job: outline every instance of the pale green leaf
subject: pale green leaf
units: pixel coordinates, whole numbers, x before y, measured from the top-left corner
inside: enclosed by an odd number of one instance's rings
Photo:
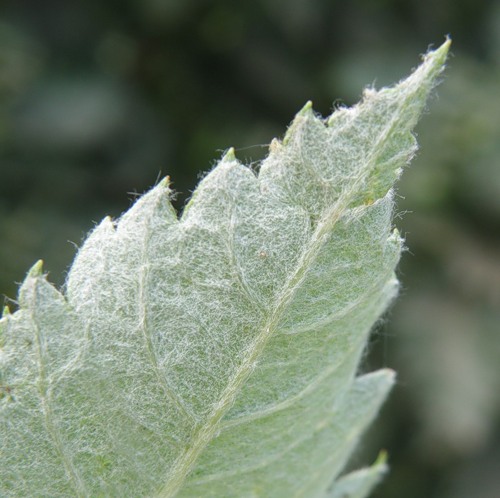
[[[238,162],[231,149],[198,187],[179,220],[171,205],[167,179],[151,190],[117,221],[105,218],[85,241],[72,265],[63,294],[47,283],[39,263],[31,270],[20,290],[18,311],[1,319],[0,496],[159,497],[322,497],[340,472],[368,423],[374,417],[393,382],[393,374],[386,370],[355,378],[370,329],[398,291],[394,270],[400,255],[401,239],[391,227],[393,203],[392,185],[416,149],[412,129],[443,66],[449,42],[429,55],[412,75],[393,88],[366,91],[362,103],[352,109],[340,108],[326,121],[315,116],[309,103],[296,117],[282,142],[275,141],[258,174]]]
[[[364,498],[368,497],[372,490],[380,481],[387,471],[386,458],[385,453],[382,453],[377,460],[372,466],[355,471],[343,476],[335,482],[334,487],[332,492],[327,494],[324,498]]]

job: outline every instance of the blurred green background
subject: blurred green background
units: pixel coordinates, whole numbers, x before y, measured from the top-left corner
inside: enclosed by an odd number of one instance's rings
[[[251,1],[141,0],[66,2],[62,0],[14,0],[0,3],[0,292],[8,303],[29,266],[42,257],[51,280],[60,284],[82,238],[106,214],[117,216],[127,208],[136,195],[154,184],[160,176],[170,175],[178,192],[176,207],[181,209],[202,172],[210,168],[228,147],[235,146],[238,157],[247,164],[262,159],[273,136],[281,136],[294,114],[309,98],[320,113],[327,115],[336,103],[353,104],[366,84],[385,85],[406,76],[430,44],[439,45],[447,33],[453,37],[452,56],[442,83],[419,127],[420,153],[398,187],[398,225],[408,244],[399,272],[402,282],[401,297],[375,332],[364,369],[389,366],[399,371],[399,384],[352,463],[356,466],[373,461],[380,446],[390,451],[391,473],[374,496],[389,498],[499,498],[500,490],[500,2],[471,0],[255,0]]]

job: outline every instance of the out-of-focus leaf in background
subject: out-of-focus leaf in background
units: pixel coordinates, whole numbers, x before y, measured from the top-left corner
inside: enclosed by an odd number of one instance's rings
[[[391,473],[374,495],[386,498],[461,497],[496,498],[500,495],[500,400],[499,340],[500,330],[500,2],[496,0],[354,0],[266,0],[261,1],[197,0],[62,1],[8,0],[0,8],[0,293],[12,297],[28,266],[43,257],[54,281],[62,283],[75,250],[86,232],[106,213],[117,215],[127,208],[135,194],[154,184],[160,172],[171,176],[178,193],[177,207],[181,209],[199,174],[222,155],[217,148],[235,146],[239,158],[251,162],[264,157],[269,140],[281,132],[281,127],[309,98],[323,115],[330,113],[333,102],[350,104],[357,101],[367,80],[380,88],[418,64],[415,55],[430,43],[438,46],[447,32],[453,36],[453,56],[428,116],[424,117],[417,134],[421,152],[399,186],[401,219],[397,222],[410,247],[400,269],[403,292],[367,357],[371,370],[384,365],[397,368],[399,384],[375,430],[359,462],[374,459],[379,446],[387,446]]]
[[[415,214],[407,216],[408,244],[415,256],[420,254],[422,263],[407,270],[413,272],[427,272],[426,279],[421,275],[414,286],[408,286],[407,298],[397,310],[395,332],[402,330],[401,345],[404,361],[417,383],[415,408],[422,419],[424,435],[436,454],[436,449],[466,454],[484,446],[494,437],[495,415],[500,407],[500,370],[497,365],[500,354],[500,194],[500,100],[493,97],[500,87],[500,70],[462,57],[453,63],[453,68],[435,107],[436,114],[421,127],[422,150],[415,169],[411,169],[402,189],[414,202]]]

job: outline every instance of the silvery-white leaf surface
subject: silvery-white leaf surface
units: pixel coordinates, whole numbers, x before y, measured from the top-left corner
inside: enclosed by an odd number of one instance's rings
[[[376,413],[394,381],[391,370],[356,376],[369,331],[398,290],[394,270],[400,256],[401,239],[392,227],[393,195],[391,187],[417,148],[411,132],[442,69],[449,42],[428,55],[411,76],[392,88],[365,91],[362,103],[352,108],[339,108],[326,121],[316,116],[309,103],[297,114],[282,142],[275,140],[258,173],[239,163],[231,149],[200,183],[180,218],[171,206],[167,179],[139,199],[119,220],[104,219],[87,238],[70,269],[65,288],[61,292],[47,282],[39,262],[31,269],[19,292],[19,309],[0,320],[0,495],[7,497],[324,497],[343,468],[361,434]]]

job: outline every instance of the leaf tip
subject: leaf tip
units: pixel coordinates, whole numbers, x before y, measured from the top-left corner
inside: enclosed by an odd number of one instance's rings
[[[452,42],[451,38],[447,35],[444,43],[439,47],[435,50],[430,51],[425,55],[424,60],[430,59],[438,66],[442,66],[446,60]]]
[[[425,81],[429,82],[428,88],[435,86],[437,76],[444,70],[446,61],[451,43],[451,38],[447,36],[444,43],[435,50],[429,50],[423,57],[423,62],[419,69],[414,73],[421,76],[416,78],[419,80],[423,83]]]

